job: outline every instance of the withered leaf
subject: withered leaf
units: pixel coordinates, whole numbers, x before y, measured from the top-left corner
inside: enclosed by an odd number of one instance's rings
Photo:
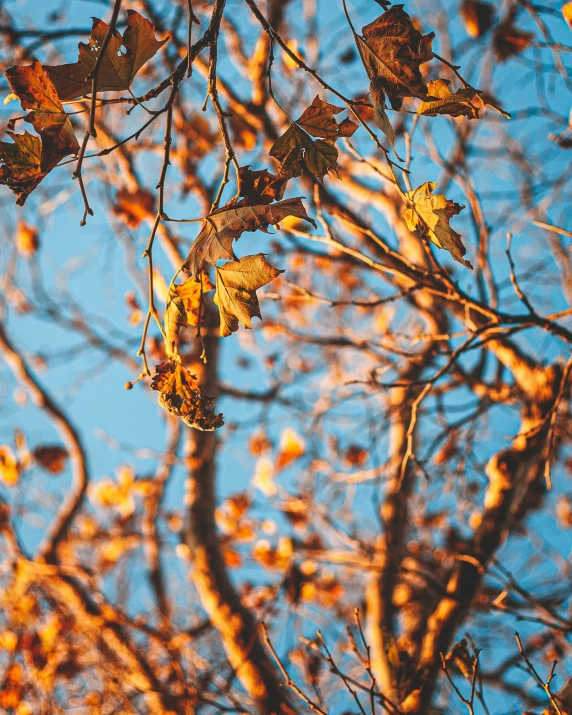
[[[305,167],[321,181],[329,171],[336,173],[338,152],[334,142],[340,137],[351,136],[359,126],[347,118],[339,125],[333,116],[344,110],[327,102],[316,96],[312,103],[273,145],[269,154],[281,162],[280,171],[281,176],[288,178],[300,176]],[[311,137],[319,137],[315,142]]]
[[[154,25],[134,10],[127,10],[127,28],[122,36],[119,32],[114,32],[108,45],[105,56],[99,68],[97,85],[98,91],[128,90],[140,68],[157,53],[157,51],[170,39],[157,40],[154,31]],[[45,67],[60,97],[64,102],[76,99],[91,92],[91,82],[87,78],[94,68],[101,48],[109,28],[105,22],[94,17],[89,43],[80,43],[77,63]],[[120,50],[125,47],[125,52]]]
[[[41,136],[42,140],[41,170],[47,173],[57,165],[60,160],[71,154],[75,154],[80,150],[69,116],[65,113],[55,88],[40,62],[34,58],[32,65],[11,67],[4,73],[13,92],[19,97],[23,109],[33,110],[26,116],[26,121],[32,124],[37,133]]]
[[[430,96],[427,100],[422,102],[417,111],[419,115],[434,116],[443,114],[455,117],[462,116],[467,116],[469,119],[478,118],[478,108],[471,103],[478,95],[477,91],[471,88],[461,89],[457,90],[452,94],[449,88],[450,84],[448,80],[440,79],[427,82],[428,91]]]
[[[0,184],[8,186],[17,196],[17,205],[23,205],[30,194],[47,174],[41,170],[42,147],[41,140],[37,137],[27,132],[23,134],[16,134],[12,132],[6,132],[14,141],[14,143],[0,142]]]
[[[355,38],[362,61],[371,81],[379,79],[381,87],[386,93],[393,108],[400,109],[403,97],[417,97],[422,99],[426,97],[427,91],[419,69],[420,65],[432,59],[432,48],[433,32],[423,36],[413,25],[410,17],[403,9],[403,5],[395,5],[362,29],[363,38],[356,34]]]
[[[207,275],[203,271],[200,282],[191,277],[181,285],[172,285],[166,303],[164,322],[168,350],[172,352],[181,329],[187,326],[196,326],[198,323],[201,294],[201,280],[202,282],[202,294],[214,289],[214,285],[210,281]]]
[[[310,106],[306,108],[296,123],[312,136],[333,140],[337,139],[338,133],[338,125],[333,115],[339,114],[344,108],[329,103],[316,96]]]
[[[346,118],[339,123],[338,128],[338,137],[349,137],[353,136],[359,125],[348,118]]]
[[[130,191],[126,188],[121,188],[118,192],[116,198],[116,202],[112,209],[113,213],[125,222],[129,227],[134,229],[138,227],[142,221],[154,214],[156,197],[149,191],[145,189],[138,189],[134,191]]]
[[[252,203],[271,203],[282,199],[288,180],[288,179],[282,176],[277,176],[265,169],[261,170],[251,170],[249,165],[239,168],[239,196],[243,197]]]
[[[258,204],[250,205],[246,199],[237,203],[232,202],[207,217],[202,229],[194,243],[182,269],[197,277],[205,262],[214,264],[221,259],[229,259],[234,260],[235,256],[232,250],[232,241],[239,238],[243,232],[252,232],[258,230],[267,232],[269,226],[277,224],[282,220],[289,216],[297,217],[306,220],[316,226],[315,222],[308,216],[302,202],[302,198],[296,197],[270,204]]]
[[[432,193],[438,184],[431,182],[427,182],[406,194],[410,207],[404,213],[405,220],[410,230],[419,229],[428,236],[429,240],[439,247],[448,251],[455,260],[472,269],[470,262],[464,259],[466,249],[462,243],[460,234],[453,230],[449,224],[450,219],[461,211],[464,207],[447,199],[444,195]]]
[[[176,360],[170,360],[157,365],[151,384],[151,388],[160,392],[158,400],[160,405],[173,415],[181,417],[186,424],[201,431],[212,431],[224,424],[222,413],[216,415],[213,408],[214,399],[205,395],[200,388],[191,374]]]
[[[40,136],[41,140],[27,133],[20,135],[8,132],[16,144],[0,143],[0,183],[8,185],[18,196],[18,204],[23,205],[27,197],[47,174],[65,157],[71,154],[77,154],[79,147],[69,116],[64,112],[62,104],[54,87],[41,64],[34,58],[32,65],[11,67],[5,73],[12,91],[20,99],[23,110],[31,110],[25,118],[34,128]]]
[[[517,29],[512,20],[507,20],[498,26],[495,30],[493,36],[493,47],[496,58],[501,62],[505,61],[511,57],[519,54],[529,47],[534,38],[534,34]]]
[[[376,124],[382,131],[389,141],[395,152],[395,136],[393,128],[385,110],[385,93],[383,87],[383,83],[379,79],[375,79],[370,82],[370,94],[374,108],[374,116]]]
[[[224,337],[229,335],[238,329],[240,320],[246,328],[251,328],[251,319],[256,316],[262,318],[256,293],[257,289],[267,284],[283,271],[277,269],[267,263],[263,253],[250,256],[246,256],[237,261],[225,264],[216,268],[216,286],[215,303],[219,306],[220,318],[220,334]]]
[[[486,2],[479,0],[464,0],[460,6],[460,14],[467,33],[471,38],[476,39],[482,37],[492,26],[494,21],[495,11],[494,6]]]
[[[61,446],[57,445],[45,445],[34,448],[33,455],[35,460],[43,469],[52,474],[59,474],[64,470],[66,462],[69,456],[67,450]]]

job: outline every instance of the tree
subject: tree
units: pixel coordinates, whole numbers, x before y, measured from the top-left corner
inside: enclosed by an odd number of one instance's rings
[[[4,238],[0,343],[4,379],[0,457],[0,532],[2,540],[0,651],[0,711],[8,713],[307,713],[572,713],[569,685],[572,497],[566,480],[572,468],[570,403],[572,263],[567,208],[570,192],[570,4],[519,0],[430,3],[190,0],[165,4],[115,0],[88,29],[88,6],[58,7],[1,6],[6,131],[0,149]]]

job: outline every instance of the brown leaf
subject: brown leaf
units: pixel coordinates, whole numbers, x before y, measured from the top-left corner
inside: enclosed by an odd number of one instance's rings
[[[5,74],[12,90],[20,98],[23,109],[32,109],[25,119],[32,124],[42,140],[26,132],[20,136],[12,132],[6,132],[14,140],[14,144],[0,142],[0,184],[5,184],[18,195],[17,205],[23,205],[29,195],[52,169],[65,157],[71,154],[77,154],[79,147],[70,119],[64,111],[56,91],[41,64],[36,60],[29,66],[16,66],[7,70]]]
[[[278,224],[282,220],[289,216],[294,216],[305,220],[316,226],[315,222],[308,216],[302,202],[302,197],[288,199],[271,204],[258,204],[250,205],[246,199],[237,203],[232,202],[206,218],[202,229],[194,243],[188,256],[183,265],[183,270],[187,271],[196,277],[204,265],[205,261],[213,264],[222,259],[236,259],[232,248],[232,242],[240,237],[243,232],[252,232],[258,230],[267,232],[269,226]]]
[[[143,189],[139,189],[135,191],[130,191],[125,188],[123,188],[118,191],[116,198],[116,203],[113,209],[113,213],[123,220],[129,227],[134,229],[138,227],[140,223],[154,213],[155,209],[155,197],[150,191]]]
[[[519,54],[529,47],[535,36],[531,33],[519,30],[514,25],[512,20],[507,20],[496,28],[493,37],[493,47],[496,57],[499,61],[503,62],[511,57]]]
[[[494,6],[488,3],[477,0],[465,0],[461,3],[459,11],[466,31],[469,36],[474,39],[482,37],[492,26],[494,21],[495,11]]]
[[[30,122],[42,139],[42,149],[40,165],[41,171],[48,172],[56,166],[60,160],[71,154],[77,154],[79,147],[69,116],[65,113],[55,88],[40,62],[34,58],[32,65],[11,67],[4,73],[13,92],[19,97],[23,109],[33,110],[26,116],[26,121]]]
[[[266,169],[262,170],[251,171],[249,165],[239,168],[239,196],[245,198],[251,203],[268,203],[281,200],[288,182],[288,179],[282,176],[279,177],[274,175]]]
[[[288,178],[300,176],[305,167],[321,181],[329,171],[336,173],[338,152],[334,142],[340,137],[353,135],[358,125],[346,118],[339,126],[333,115],[340,113],[343,109],[327,102],[316,96],[312,103],[274,144],[269,154],[281,162],[280,171],[281,176]],[[319,137],[316,142],[310,137]]]
[[[400,109],[404,97],[426,98],[427,90],[419,69],[420,65],[432,59],[432,48],[433,32],[423,36],[414,26],[410,18],[401,5],[395,5],[361,30],[364,36],[354,35],[362,61],[371,81],[379,79],[381,87],[386,93],[393,109]]]
[[[97,87],[98,91],[128,90],[140,68],[157,53],[160,48],[168,41],[168,37],[160,41],[155,38],[154,25],[134,10],[127,10],[127,28],[122,37],[118,32],[114,32],[108,45],[105,56],[99,68]],[[89,44],[79,43],[78,61],[73,64],[46,67],[60,98],[65,101],[76,99],[91,92],[91,82],[87,78],[95,66],[100,50],[109,28],[105,22],[94,18]],[[121,47],[125,47],[125,52],[121,52]]]
[[[353,121],[346,117],[338,126],[338,133],[339,137],[351,137],[359,127],[357,123]]]
[[[464,207],[446,199],[444,195],[432,193],[437,184],[432,182],[427,182],[414,190],[407,192],[406,196],[411,207],[405,211],[404,217],[409,229],[413,231],[418,228],[428,236],[429,240],[439,247],[447,250],[455,260],[472,269],[470,262],[463,259],[466,250],[461,240],[461,236],[450,227],[449,222],[452,217],[460,212]]]
[[[223,414],[215,414],[213,409],[214,399],[205,395],[193,378],[178,361],[170,360],[157,365],[151,384],[152,389],[159,391],[159,404],[171,414],[181,417],[186,424],[201,431],[211,431],[223,425]]]
[[[267,263],[263,254],[259,254],[244,257],[237,261],[225,264],[216,268],[216,286],[215,303],[219,306],[220,318],[220,334],[224,337],[239,329],[239,320],[246,328],[250,329],[252,316],[262,318],[256,293],[257,289],[267,284],[283,271],[277,269]]]
[[[58,474],[63,471],[69,455],[66,449],[58,445],[45,445],[36,448],[33,452],[33,456],[36,462],[45,470],[53,474]]]
[[[471,88],[464,89],[460,89],[451,94],[449,87],[450,81],[442,79],[438,79],[427,83],[428,90],[430,97],[419,106],[417,113],[428,116],[434,116],[443,114],[455,117],[462,116],[467,116],[469,119],[478,118],[478,108],[471,103],[478,95],[477,91]]]
[[[384,85],[383,80],[375,79],[370,82],[370,94],[374,108],[374,117],[376,125],[381,129],[395,151],[395,133],[385,110],[385,98]]]
[[[17,205],[23,205],[30,194],[47,174],[41,170],[42,144],[39,138],[27,132],[19,135],[9,131],[6,133],[13,139],[15,143],[0,142],[0,183],[9,187],[17,196]]]
[[[190,278],[182,284],[172,286],[166,303],[164,322],[168,349],[172,351],[175,345],[180,330],[185,326],[197,326],[201,294],[201,280],[203,293],[213,290],[214,286],[210,281],[207,274],[202,272],[200,281]]]
[[[335,140],[338,135],[338,125],[333,116],[343,111],[343,108],[329,103],[316,96],[310,106],[306,108],[296,123],[312,136],[326,139]]]

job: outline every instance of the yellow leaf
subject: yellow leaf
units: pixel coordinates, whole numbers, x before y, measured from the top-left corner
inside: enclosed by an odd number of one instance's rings
[[[0,479],[8,486],[14,486],[19,481],[19,471],[17,462],[11,448],[7,445],[0,445]]]
[[[279,452],[276,459],[276,471],[284,468],[303,455],[305,451],[305,441],[296,431],[291,428],[287,428],[282,431]]]
[[[466,251],[459,234],[450,227],[449,223],[450,219],[465,207],[448,200],[444,195],[432,193],[438,184],[431,182],[426,182],[405,195],[411,207],[405,211],[404,217],[409,229],[413,231],[418,228],[428,236],[429,240],[439,247],[448,251],[455,260],[472,269],[471,263],[463,258]]]
[[[562,13],[564,18],[571,30],[572,30],[572,2],[568,2],[563,5],[562,9]]]
[[[267,284],[283,271],[277,269],[267,263],[263,254],[258,254],[244,257],[237,261],[227,263],[220,267],[216,267],[216,286],[215,303],[219,306],[220,316],[220,334],[224,337],[239,329],[239,320],[247,329],[251,328],[251,317],[261,317],[256,290]]]
[[[266,497],[270,498],[276,495],[278,490],[273,480],[274,474],[274,467],[273,463],[269,457],[263,456],[257,460],[254,476],[251,481],[252,485],[253,486],[261,491]]]
[[[0,649],[12,652],[15,650],[18,642],[18,636],[12,631],[4,631],[0,633]]]

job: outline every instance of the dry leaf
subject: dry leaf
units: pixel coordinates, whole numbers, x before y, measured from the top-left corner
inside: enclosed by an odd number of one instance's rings
[[[237,261],[228,263],[216,268],[216,286],[215,303],[219,306],[220,318],[220,334],[224,337],[229,335],[238,329],[240,320],[246,328],[251,328],[251,317],[261,317],[256,290],[268,283],[283,271],[277,269],[267,263],[263,254],[258,254],[244,257]]]
[[[288,182],[287,178],[280,176],[276,176],[267,170],[251,170],[249,165],[239,168],[239,197],[243,197],[253,204],[263,204],[281,200]]]
[[[531,33],[522,31],[515,27],[511,19],[496,27],[493,37],[493,47],[497,60],[503,62],[511,57],[519,54],[529,47],[535,36]]]
[[[459,11],[466,31],[469,36],[474,39],[482,37],[492,26],[494,21],[495,11],[494,6],[488,3],[477,0],[465,0],[461,3]]]
[[[213,409],[214,399],[205,395],[200,388],[193,377],[183,367],[178,361],[170,360],[156,366],[156,371],[151,383],[151,387],[159,392],[159,404],[171,414],[181,417],[186,424],[202,431],[211,431],[223,425],[223,419],[222,414],[215,414]]]
[[[472,269],[470,262],[463,259],[466,250],[461,241],[461,236],[450,227],[449,222],[452,217],[460,212],[464,207],[446,199],[444,195],[432,193],[437,184],[432,182],[427,182],[406,194],[411,207],[405,211],[404,218],[410,230],[421,229],[435,245],[448,251],[455,260]]]
[[[55,88],[39,62],[35,58],[30,66],[14,66],[5,72],[10,86],[20,99],[22,108],[31,110],[25,118],[31,124],[40,136],[41,140],[26,132],[20,136],[12,132],[6,132],[14,140],[14,144],[0,142],[0,183],[8,186],[18,196],[17,205],[23,205],[27,197],[50,171],[66,156],[77,154],[79,147],[70,119],[64,110]]]
[[[180,329],[187,326],[196,326],[198,322],[201,295],[214,289],[214,285],[210,281],[206,273],[202,272],[200,281],[190,278],[182,284],[172,286],[166,303],[164,322],[168,350],[173,351]]]
[[[206,262],[214,264],[221,259],[228,259],[232,260],[236,258],[232,249],[232,242],[240,237],[243,232],[252,232],[258,230],[267,232],[269,226],[276,224],[288,216],[294,216],[305,220],[316,226],[315,222],[308,216],[300,197],[283,200],[272,204],[258,204],[250,205],[246,199],[237,203],[232,202],[206,218],[202,229],[194,243],[188,256],[183,265],[183,270],[190,272],[193,276],[197,276]]]
[[[144,189],[139,189],[135,191],[130,191],[124,188],[118,191],[116,198],[116,203],[113,209],[113,213],[125,222],[129,228],[136,229],[143,220],[154,214],[155,210],[155,197],[151,192]]]
[[[39,138],[27,132],[21,135],[8,131],[7,134],[13,139],[15,143],[0,142],[0,183],[9,187],[17,196],[17,205],[23,205],[30,194],[47,174],[40,169],[42,150],[42,146]]]
[[[328,172],[336,173],[338,153],[335,142],[338,138],[351,136],[359,126],[347,118],[339,125],[333,116],[344,110],[327,102],[316,96],[311,104],[302,114],[273,145],[269,154],[281,162],[280,173],[282,177],[289,178],[300,176],[305,168],[321,181]],[[311,137],[319,137],[315,142]]]
[[[467,116],[469,119],[478,118],[478,108],[471,103],[478,95],[477,91],[471,88],[461,89],[451,93],[449,88],[450,84],[449,80],[440,79],[427,82],[429,98],[421,103],[417,111],[418,114],[422,114],[428,116],[434,116],[443,114],[455,117],[462,116]]]
[[[45,445],[36,448],[33,452],[33,456],[36,462],[46,471],[53,474],[60,474],[64,469],[69,455],[66,449],[58,445]]]
[[[42,139],[41,170],[47,172],[58,164],[60,160],[71,154],[76,154],[80,149],[69,116],[65,113],[56,89],[39,61],[34,59],[32,65],[26,66],[15,66],[8,69],[5,75],[13,92],[18,95],[23,109],[32,111],[25,118],[33,127]]]
[[[432,43],[434,36],[433,32],[423,36],[414,26],[409,15],[403,10],[403,6],[397,4],[362,29],[363,38],[355,34],[355,38],[362,61],[371,81],[377,80],[377,90],[382,90],[386,93],[393,109],[401,109],[403,97],[417,97],[422,99],[427,96],[427,89],[424,83],[419,69],[420,65],[432,59]]]
[[[105,56],[99,68],[97,86],[98,91],[128,90],[140,68],[167,42],[169,38],[160,41],[155,38],[154,25],[133,10],[128,10],[127,28],[122,37],[118,32],[114,32],[108,45]],[[45,67],[61,99],[65,101],[76,99],[92,92],[92,83],[87,78],[94,68],[102,45],[109,28],[105,22],[94,17],[89,44],[79,43],[78,61],[73,64]],[[125,47],[124,53],[120,47]]]

